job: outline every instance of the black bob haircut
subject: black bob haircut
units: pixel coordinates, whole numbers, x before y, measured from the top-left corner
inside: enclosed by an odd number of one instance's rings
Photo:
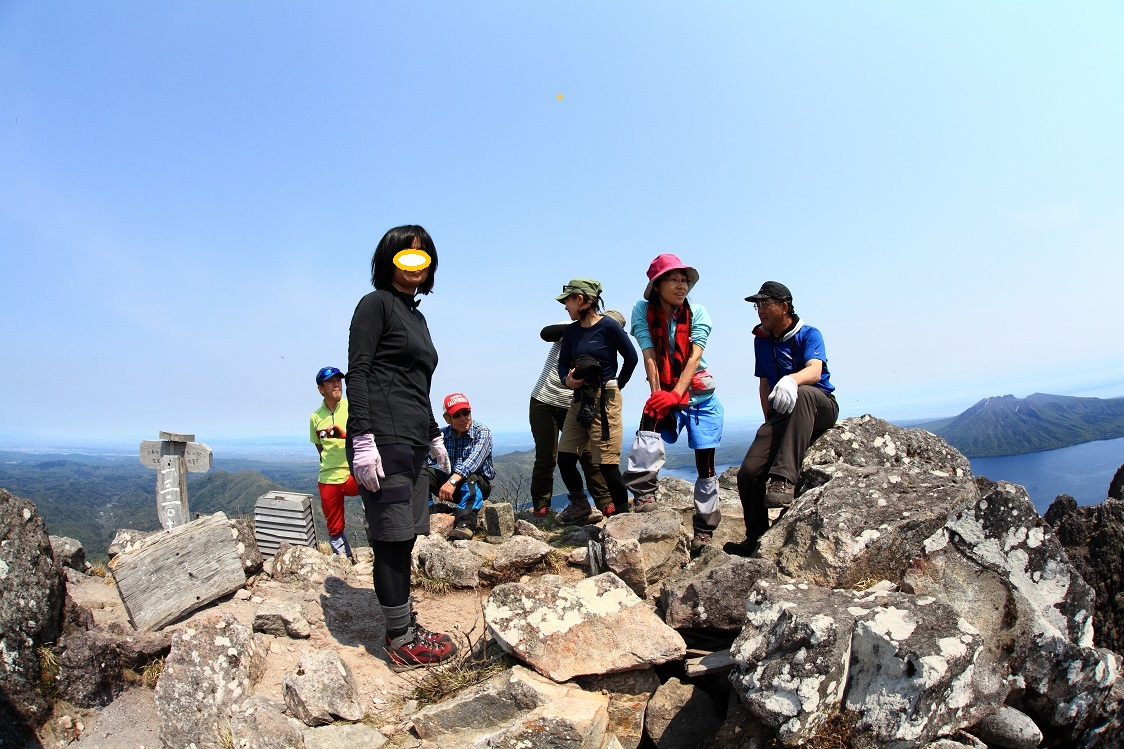
[[[429,294],[433,288],[438,262],[438,256],[432,238],[423,227],[416,225],[406,225],[393,228],[386,232],[376,248],[371,261],[371,282],[376,290],[389,290],[394,288],[392,282],[395,269],[393,258],[401,250],[413,248],[417,239],[420,250],[426,252],[431,259],[426,280],[417,288],[420,293]]]

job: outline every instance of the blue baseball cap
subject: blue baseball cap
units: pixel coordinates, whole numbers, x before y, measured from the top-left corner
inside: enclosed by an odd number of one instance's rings
[[[319,386],[323,384],[323,382],[337,375],[342,376],[344,375],[337,367],[328,366],[319,370],[315,378],[316,385]]]

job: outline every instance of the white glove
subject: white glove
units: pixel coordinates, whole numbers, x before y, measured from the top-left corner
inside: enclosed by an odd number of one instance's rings
[[[782,414],[786,414],[791,413],[796,403],[798,395],[798,386],[794,379],[790,376],[784,376],[778,382],[768,397],[774,410]]]
[[[380,488],[379,478],[385,478],[381,456],[375,444],[373,435],[369,433],[364,433],[353,438],[353,458],[351,466],[352,474],[360,484],[372,492],[378,492]]]
[[[430,456],[441,470],[447,474],[451,474],[451,465],[447,450],[444,445],[444,441],[442,436],[438,436],[431,441],[431,445],[429,451]]]

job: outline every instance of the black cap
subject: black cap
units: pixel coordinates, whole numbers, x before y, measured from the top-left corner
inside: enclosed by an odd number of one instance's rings
[[[756,294],[746,297],[744,301],[756,303],[770,298],[782,301],[792,301],[792,295],[790,291],[784,284],[773,281],[766,281]]]

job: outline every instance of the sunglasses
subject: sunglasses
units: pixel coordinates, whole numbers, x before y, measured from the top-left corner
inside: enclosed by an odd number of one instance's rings
[[[452,419],[471,416],[471,409],[465,409],[449,416]]]

